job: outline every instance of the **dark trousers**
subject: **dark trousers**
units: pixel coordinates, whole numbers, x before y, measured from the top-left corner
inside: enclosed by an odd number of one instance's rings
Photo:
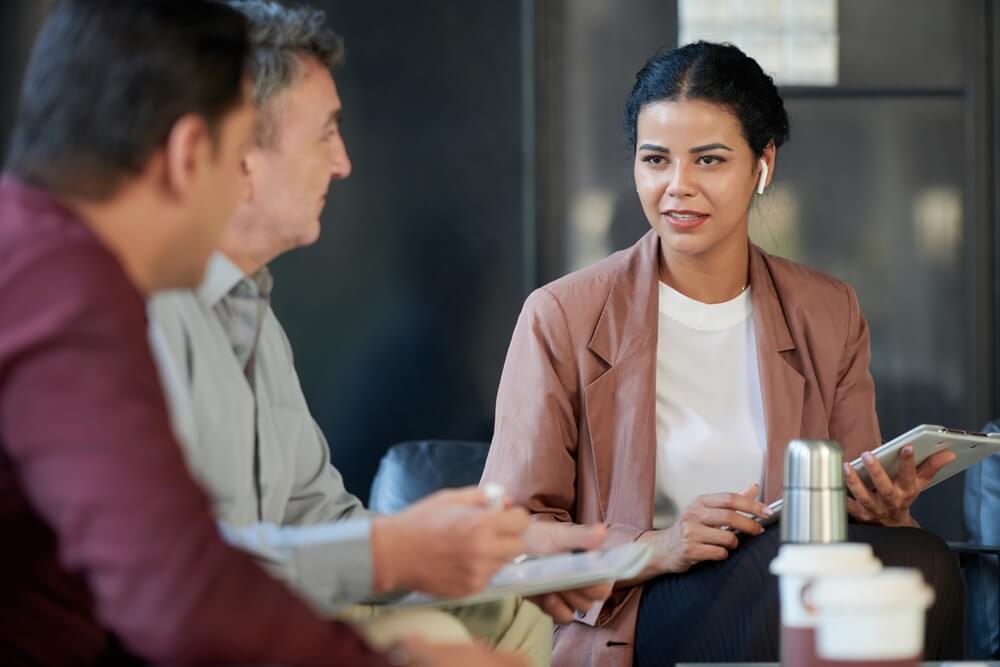
[[[780,548],[780,528],[774,525],[759,537],[742,537],[740,546],[723,562],[700,563],[685,574],[661,576],[645,584],[638,614],[634,664],[639,667],[660,667],[682,662],[766,662],[780,660],[780,604],[777,578],[767,570]],[[937,595],[928,613],[925,640],[925,657],[929,660],[961,659],[963,650],[964,589],[956,558],[941,539],[923,530],[850,524],[848,528],[848,541],[869,543],[884,566],[918,567]]]

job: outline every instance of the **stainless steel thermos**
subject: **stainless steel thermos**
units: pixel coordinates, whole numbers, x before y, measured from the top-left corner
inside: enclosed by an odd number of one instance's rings
[[[781,522],[781,537],[783,542],[798,543],[828,543],[845,541],[847,521],[842,467],[843,455],[840,445],[835,441],[795,439],[790,442],[785,453],[784,470],[784,503]]]

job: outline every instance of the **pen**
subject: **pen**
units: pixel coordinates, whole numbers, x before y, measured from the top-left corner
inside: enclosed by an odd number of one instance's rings
[[[504,509],[505,488],[500,484],[493,482],[483,485],[483,492],[487,499],[489,509],[499,511]]]

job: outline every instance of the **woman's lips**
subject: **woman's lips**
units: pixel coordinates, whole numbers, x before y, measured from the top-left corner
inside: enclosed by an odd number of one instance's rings
[[[688,210],[669,210],[662,214],[673,228],[685,231],[693,229],[703,224],[709,218],[709,214]]]

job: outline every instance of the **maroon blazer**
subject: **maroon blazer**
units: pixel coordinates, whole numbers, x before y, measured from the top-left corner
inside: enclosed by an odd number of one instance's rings
[[[0,662],[4,665],[88,665],[112,659],[111,633],[132,653],[150,662],[177,664],[273,664],[324,667],[333,663],[372,667],[389,665],[349,627],[324,620],[245,555],[222,543],[206,495],[192,479],[171,430],[155,367],[146,340],[145,299],[129,281],[118,260],[81,219],[50,195],[9,178],[0,181],[0,537]]]
[[[658,319],[659,237],[651,230],[634,246],[535,291],[527,299],[515,329],[501,379],[497,401],[495,433],[483,480],[503,483],[515,500],[542,517],[565,522],[609,524],[608,546],[632,541],[652,527],[655,474],[655,379]],[[874,382],[869,371],[869,331],[852,288],[826,275],[769,254],[751,244],[749,268],[767,438],[764,493],[766,502],[781,496],[784,448],[794,438],[830,438],[841,442],[848,460],[881,443],[875,408]],[[553,665],[630,666],[641,586],[617,590],[604,605],[596,605],[583,619],[557,630]]]

